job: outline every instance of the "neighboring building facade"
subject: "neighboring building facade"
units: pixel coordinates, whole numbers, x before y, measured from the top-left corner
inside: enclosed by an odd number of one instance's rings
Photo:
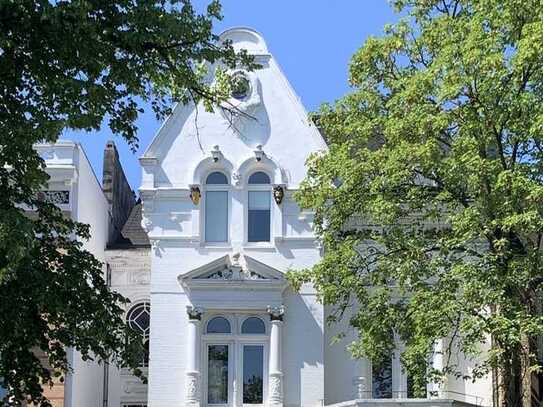
[[[72,351],[74,371],[62,391],[64,407],[167,407],[176,406],[199,407],[317,407],[339,403],[343,406],[413,403],[418,405],[441,406],[474,404],[492,406],[492,384],[490,378],[473,383],[452,377],[440,386],[428,386],[428,400],[410,400],[410,381],[400,367],[401,343],[388,364],[378,367],[365,360],[353,360],[345,346],[356,337],[348,325],[328,326],[325,322],[330,311],[321,305],[312,286],[306,285],[294,293],[285,278],[285,272],[310,267],[319,261],[323,251],[312,230],[313,212],[299,208],[292,196],[306,175],[305,162],[311,154],[326,151],[326,145],[259,34],[250,29],[238,28],[224,32],[221,38],[231,40],[236,49],[247,49],[262,67],[254,72],[236,71],[236,85],[226,108],[212,113],[191,105],[177,105],[140,160],[142,167],[141,201],[136,202],[123,174],[114,145],[108,142],[104,156],[103,192],[95,179],[87,161],[73,159],[84,156],[79,146],[72,144],[44,147],[42,155],[45,159],[47,147],[54,150],[51,159],[46,158],[49,173],[59,170],[56,149],[72,151],[72,163],[68,159],[65,166],[78,168],[78,176],[58,176],[50,185],[50,190],[73,190],[67,214],[92,225],[93,239],[88,246],[107,267],[105,274],[112,288],[133,301],[127,307],[127,323],[140,333],[148,352],[141,365],[149,380],[148,385],[114,365],[82,363]],[[438,343],[433,362],[438,367],[445,356],[445,343]],[[332,337],[343,328],[347,333],[345,340],[332,346]],[[471,362],[460,360],[468,373]]]
[[[34,147],[45,161],[47,173],[50,177],[47,188],[43,193],[45,199],[57,204],[66,216],[74,220],[90,225],[91,237],[88,241],[84,241],[84,248],[92,252],[97,259],[103,262],[106,260],[105,251],[112,228],[112,218],[109,213],[107,200],[89,162],[82,148],[79,144],[68,141],[61,141],[55,144],[39,144]],[[52,388],[45,389],[46,395],[52,400],[54,407],[71,406],[99,406],[103,397],[103,366],[97,363],[83,361],[79,353],[72,349],[68,349],[68,359],[75,374],[68,374],[64,383],[59,382]]]

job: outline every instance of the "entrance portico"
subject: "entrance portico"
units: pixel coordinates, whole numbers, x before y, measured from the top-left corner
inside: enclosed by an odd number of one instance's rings
[[[236,407],[249,406],[283,406],[282,337],[284,308],[282,295],[287,284],[281,272],[263,264],[248,256],[235,255],[225,256],[183,275],[178,278],[192,305],[187,306],[188,324],[187,338],[186,393],[186,404],[190,406]]]

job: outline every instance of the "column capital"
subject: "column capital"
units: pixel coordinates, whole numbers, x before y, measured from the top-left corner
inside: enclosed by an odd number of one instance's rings
[[[203,313],[204,312],[203,308],[199,307],[187,306],[186,308],[187,314],[189,318],[189,321],[200,321]]]
[[[267,311],[270,316],[270,321],[283,321],[283,317],[285,312],[285,307],[286,306],[283,305],[279,306],[269,306],[267,307]]]

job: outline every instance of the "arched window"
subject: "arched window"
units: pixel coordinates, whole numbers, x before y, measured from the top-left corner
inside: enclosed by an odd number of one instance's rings
[[[261,171],[252,174],[249,178],[248,183],[251,184],[270,184],[271,182],[269,176],[265,173]]]
[[[206,333],[231,333],[231,328],[230,323],[226,318],[222,317],[214,317],[208,322],[207,326]]]
[[[206,177],[205,208],[205,242],[228,242],[228,192],[227,187],[228,183],[228,179],[226,175],[220,172],[213,172]]]
[[[143,359],[141,365],[143,367],[147,367],[149,362],[149,342],[150,320],[150,305],[148,302],[145,302],[134,305],[127,314],[127,322],[129,327],[141,335],[143,343],[144,349]]]
[[[249,317],[244,321],[242,325],[241,332],[243,334],[265,334],[265,325],[261,318],[255,317]]]
[[[209,174],[206,180],[206,184],[209,185],[217,185],[228,184],[228,180],[225,174],[224,174],[220,172],[211,172],[213,173]]]
[[[260,171],[252,174],[248,180],[249,187],[248,198],[248,223],[247,238],[249,242],[266,242],[270,241],[271,217],[271,201],[270,178],[266,173]]]

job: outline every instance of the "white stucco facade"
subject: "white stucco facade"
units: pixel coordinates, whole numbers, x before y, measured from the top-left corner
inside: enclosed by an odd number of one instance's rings
[[[50,177],[45,194],[47,199],[59,205],[65,214],[72,219],[90,226],[91,239],[83,241],[83,247],[92,253],[99,261],[104,261],[110,221],[107,205],[101,186],[80,144],[68,141],[61,141],[54,144],[36,144],[35,149],[45,161],[46,171]],[[67,374],[65,384],[57,384],[61,389],[51,393],[54,398],[62,399],[65,406],[98,406],[103,400],[103,365],[93,361],[83,361],[79,352],[73,349],[68,349],[67,354],[73,372]]]
[[[274,60],[260,35],[249,29],[235,29],[224,33],[223,38],[232,40],[235,46],[247,48],[263,69],[243,73],[249,84],[249,93],[230,102],[243,112],[239,117],[230,117],[228,112],[207,112],[201,107],[178,105],[141,159],[143,180],[140,192],[143,204],[143,221],[153,248],[151,255],[151,325],[149,379],[149,404],[157,407],[184,404],[209,406],[206,346],[213,346],[214,341],[228,344],[228,405],[242,405],[242,357],[244,343],[254,343],[254,338],[240,333],[240,325],[246,317],[255,316],[265,322],[266,329],[256,342],[263,350],[263,404],[293,406],[321,406],[324,402],[324,313],[312,287],[304,287],[299,294],[288,289],[284,274],[288,269],[301,269],[315,264],[321,256],[311,229],[311,213],[300,211],[291,196],[305,176],[305,160],[312,153],[326,149],[326,145]],[[227,195],[227,238],[220,242],[209,242],[206,238],[206,195],[219,187],[206,185],[208,175],[215,172],[223,173],[229,181],[220,187]],[[270,195],[270,238],[252,243],[248,235],[248,190],[257,190]],[[215,337],[206,333],[206,322],[219,315],[231,321],[231,333]],[[269,176],[269,184],[256,186],[248,185],[248,178],[256,172],[263,172]],[[274,188],[281,188],[284,198],[280,200],[271,199]],[[217,278],[214,274],[226,270],[233,272],[233,276]],[[191,192],[200,191],[201,200],[191,199]],[[186,308],[200,312],[190,317]],[[280,314],[270,317],[274,310]]]

